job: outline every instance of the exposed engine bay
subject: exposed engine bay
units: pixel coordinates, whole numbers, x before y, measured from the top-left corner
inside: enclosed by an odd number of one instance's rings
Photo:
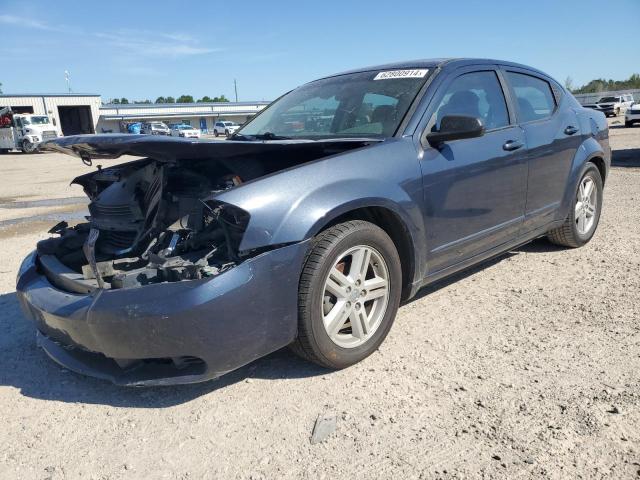
[[[131,142],[127,145],[96,139],[93,144],[86,142],[87,137],[70,137],[51,144],[48,148],[80,156],[86,164],[90,159],[158,149],[164,143],[163,158],[147,158],[107,168],[98,167],[97,171],[77,177],[72,183],[81,185],[90,200],[88,221],[72,226],[63,221],[50,230],[54,237],[39,242],[37,249],[41,267],[53,283],[72,291],[90,291],[97,288],[112,289],[130,288],[156,283],[195,280],[217,276],[260,252],[239,250],[241,239],[250,219],[249,213],[237,207],[216,200],[217,195],[269,174],[324,157],[367,145],[365,141],[266,143],[228,142],[202,143],[151,140]]]

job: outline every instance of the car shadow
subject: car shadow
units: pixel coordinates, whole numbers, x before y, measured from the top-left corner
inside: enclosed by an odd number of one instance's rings
[[[630,148],[628,149],[617,149],[612,151],[612,166],[617,167],[640,167],[640,148]]]
[[[485,269],[497,264],[506,259],[517,254],[513,252],[506,252],[473,266],[437,281],[422,288],[418,292],[414,297],[403,303],[403,305],[412,303],[451,285],[461,280],[471,276]]]
[[[550,242],[546,237],[541,237],[536,239],[513,250],[514,252],[531,253],[544,253],[557,252],[567,250],[568,247],[561,246]]]
[[[516,248],[486,260],[480,263],[437,281],[419,290],[416,296],[404,303],[405,305],[421,299],[443,288],[445,288],[459,281],[495,265],[520,253],[549,253],[563,250],[566,248],[551,243],[546,238],[542,237]]]
[[[56,364],[36,345],[35,328],[22,314],[16,292],[0,295],[0,350],[3,355],[3,366],[0,370],[0,386],[17,388],[22,395],[33,398],[71,403],[99,404],[117,407],[164,408],[181,404],[215,391],[249,379],[263,379],[304,378],[328,374],[330,371],[303,360],[286,349],[282,349],[217,379],[198,384],[145,388],[119,387],[106,381],[80,375],[70,371]]]

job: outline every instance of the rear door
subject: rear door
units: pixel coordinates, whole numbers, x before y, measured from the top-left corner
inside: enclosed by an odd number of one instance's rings
[[[526,175],[525,140],[522,130],[516,125],[505,98],[504,85],[497,71],[491,66],[460,69],[439,87],[429,110],[425,133],[437,130],[443,115],[468,115],[480,118],[487,130],[482,137],[450,141],[436,149],[423,142],[425,148],[421,164],[425,197],[425,223],[427,227],[428,261],[427,270],[431,275],[515,238],[522,224],[526,191]]]
[[[528,162],[528,177],[524,227],[525,232],[541,227],[557,218],[558,210],[566,189],[568,177],[573,159],[581,143],[581,138],[577,114],[565,104],[566,100],[562,98],[562,90],[553,84],[551,80],[524,69],[505,67],[504,75],[510,87],[516,110],[518,123],[523,130],[526,138]]]

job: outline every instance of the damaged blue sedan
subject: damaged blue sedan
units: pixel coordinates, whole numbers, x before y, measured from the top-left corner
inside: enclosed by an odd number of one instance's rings
[[[60,138],[42,147],[77,156],[88,164],[97,159],[133,155],[142,159],[98,170],[75,178],[90,198],[88,221],[74,225],[58,224],[24,261],[18,274],[17,291],[24,314],[35,322],[39,345],[56,361],[71,370],[125,385],[157,385],[196,382],[215,378],[285,346],[321,366],[336,369],[348,367],[374,353],[389,332],[401,302],[411,299],[421,287],[542,236],[565,247],[581,247],[593,237],[600,217],[604,185],[611,163],[607,124],[603,113],[583,108],[565,88],[541,71],[510,62],[470,59],[415,61],[356,70],[313,81],[282,96],[229,138],[221,142],[147,136],[97,135]]]

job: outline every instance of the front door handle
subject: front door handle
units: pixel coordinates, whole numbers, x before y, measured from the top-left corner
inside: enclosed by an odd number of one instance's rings
[[[564,131],[565,134],[568,135],[573,135],[578,132],[578,129],[576,127],[572,126],[567,126]]]
[[[503,145],[503,149],[507,151],[513,151],[518,149],[522,147],[523,143],[518,141],[510,140]]]

